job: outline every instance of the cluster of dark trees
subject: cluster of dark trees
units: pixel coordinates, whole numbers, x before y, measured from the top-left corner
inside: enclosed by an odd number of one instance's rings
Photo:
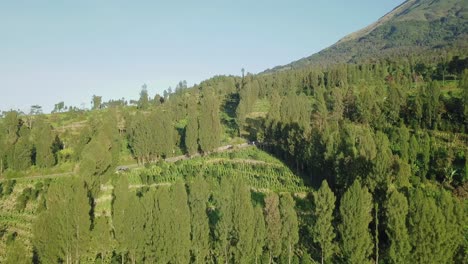
[[[91,219],[88,213],[91,209],[83,181],[77,178],[69,179],[54,183],[47,190],[47,210],[40,214],[34,226],[34,258],[41,263],[96,261],[126,263],[205,263],[209,262],[222,263],[267,263],[281,256],[285,260],[297,259],[296,248],[299,238],[299,228],[293,197],[288,193],[278,195],[274,193],[267,194],[264,199],[254,201],[249,187],[240,180],[225,178],[212,186],[201,176],[194,177],[185,184],[179,181],[169,186],[131,190],[125,176],[115,181],[111,218],[101,217]]]
[[[58,157],[57,153],[63,148],[63,144],[53,131],[51,126],[44,119],[39,116],[33,122],[30,120],[23,121],[15,111],[11,111],[6,113],[0,124],[0,174],[8,168],[19,171],[27,169],[32,165],[43,168],[47,168],[56,165],[58,161]]]
[[[185,94],[181,96],[177,96],[177,91],[174,98],[166,98],[167,104],[161,105],[154,107],[143,107],[144,111],[139,111],[132,115],[127,115],[126,122],[130,124],[126,129],[129,146],[135,158],[141,163],[154,161],[171,156],[178,150],[188,154],[194,154],[200,152],[207,153],[219,146],[222,133],[222,129],[219,114],[219,102],[213,91],[206,88],[203,92],[192,94],[188,98]],[[142,90],[143,95],[139,101],[146,101],[145,90]],[[176,125],[183,122],[182,127]]]
[[[269,98],[271,107],[263,124],[251,137],[262,142],[264,147],[282,158],[313,181],[317,182],[326,177],[335,188],[347,188],[359,175],[373,189],[394,181],[415,183],[427,179],[435,179],[458,186],[465,184],[468,178],[466,152],[468,121],[468,71],[452,72],[456,77],[455,87],[460,87],[458,91],[441,92],[439,80],[426,80],[409,65],[384,62],[368,65],[339,65],[322,72],[316,69],[301,70],[271,75],[254,77],[253,81],[260,82],[260,90],[256,96]],[[296,87],[296,89],[287,89],[282,87]]]

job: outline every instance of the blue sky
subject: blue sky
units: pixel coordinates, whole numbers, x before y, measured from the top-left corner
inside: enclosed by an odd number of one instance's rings
[[[214,75],[239,75],[241,67],[250,72],[255,73],[308,56],[334,43],[344,36],[373,22],[400,4],[404,0],[362,0],[246,1],[242,0],[230,1],[114,1],[107,0],[53,1],[39,1],[6,0],[0,2],[0,110],[17,109],[28,111],[31,105],[38,104],[49,112],[55,103],[62,101],[69,105],[89,107],[92,95],[101,95],[105,101],[124,97],[128,99],[137,98],[142,85],[146,82],[150,96],[161,92],[170,86],[174,87],[179,80],[186,80],[190,86]]]

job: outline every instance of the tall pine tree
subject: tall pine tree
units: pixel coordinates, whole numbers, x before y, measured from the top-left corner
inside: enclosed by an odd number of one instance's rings
[[[239,179],[235,179],[234,182],[234,191],[232,204],[233,222],[233,239],[235,247],[234,254],[235,262],[242,263],[251,263],[254,259],[254,237],[255,219],[253,206],[251,200],[251,195],[249,187]]]
[[[282,228],[281,223],[281,217],[279,209],[279,196],[275,193],[270,193],[265,199],[265,209],[264,209],[266,228],[267,232],[266,247],[269,253],[269,263],[272,263],[273,259],[279,256],[281,252],[281,242],[282,244],[281,231]]]
[[[407,227],[406,225],[408,213],[408,203],[405,195],[395,190],[391,190],[388,196],[385,207],[386,215],[386,231],[390,244],[388,251],[388,257],[390,262],[395,263],[407,263],[410,259],[410,253],[411,247]]]
[[[328,262],[334,254],[336,247],[334,243],[335,234],[333,224],[333,213],[335,206],[336,198],[334,194],[331,189],[330,189],[326,180],[324,180],[319,190],[313,193],[314,201],[315,208],[313,214],[314,214],[315,222],[312,228],[312,232],[314,241],[320,245],[321,251],[321,263]]]
[[[52,167],[56,163],[52,147],[55,139],[51,126],[40,118],[37,119],[34,127],[32,131],[35,145],[36,155],[36,165],[39,167]]]
[[[90,208],[86,190],[83,181],[77,178],[70,178],[62,181],[52,183],[49,188],[47,194],[47,210],[42,212],[38,217],[34,224],[34,236],[33,241],[42,263],[54,263],[58,262],[71,263],[79,263],[86,251],[88,243],[90,239],[90,229],[91,223],[89,214]]]
[[[205,153],[214,150],[219,144],[222,131],[219,115],[219,103],[217,98],[213,91],[207,89],[203,91],[200,105],[199,126],[199,143],[201,150]]]
[[[202,176],[196,176],[189,185],[189,195],[188,195],[191,217],[191,237],[192,245],[191,250],[192,258],[195,263],[206,263],[210,245],[210,234],[209,221],[207,213],[207,204],[209,196],[209,190],[208,185]]]
[[[291,264],[292,259],[294,252],[294,248],[299,240],[299,232],[298,221],[295,209],[295,202],[292,197],[289,193],[285,193],[281,195],[280,203],[281,225],[282,225],[281,234],[283,245],[283,251],[287,257],[288,264]]]
[[[369,229],[369,225],[372,219],[371,210],[372,212],[372,197],[366,187],[362,187],[359,178],[348,188],[341,200],[340,207],[341,223],[338,228],[341,235],[341,248],[345,261],[352,264],[365,263],[371,263],[370,257],[373,247],[372,238]]]

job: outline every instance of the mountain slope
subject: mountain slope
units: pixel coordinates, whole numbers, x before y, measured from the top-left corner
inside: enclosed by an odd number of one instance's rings
[[[271,72],[303,67],[320,65],[324,66],[336,63],[350,63],[368,60],[375,58],[407,54],[432,49],[458,48],[466,49],[468,41],[468,0],[408,0],[397,7],[374,23],[341,39],[335,44],[313,55],[283,66],[276,67],[265,72]]]

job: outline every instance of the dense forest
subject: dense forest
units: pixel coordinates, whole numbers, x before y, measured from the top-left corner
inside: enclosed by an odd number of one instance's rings
[[[454,55],[448,62],[437,57],[379,61],[374,63],[303,69],[262,75],[218,76],[191,88],[181,81],[175,90],[151,97],[143,86],[139,100],[130,102],[123,100],[103,102],[100,96],[93,96],[93,110],[83,110],[58,103],[53,114],[41,114],[38,105],[28,114],[12,111],[4,112],[0,125],[2,182],[0,180],[2,262],[9,263],[96,263],[333,263],[337,262],[356,263],[462,263],[467,261],[468,232],[466,228],[467,198],[468,59]],[[237,148],[245,141],[252,142],[247,151]],[[118,169],[137,162],[137,169]],[[183,160],[170,162],[171,157],[185,155]],[[219,146],[227,146],[227,153],[217,151]]]
[[[409,0],[371,26],[348,37],[322,52],[294,63],[254,75],[241,68],[239,76],[216,76],[189,87],[185,80],[159,94],[149,94],[146,84],[137,90],[138,100],[114,99],[106,101],[99,95],[92,96],[90,110],[57,102],[52,113],[44,113],[40,105],[32,105],[29,112],[9,110],[0,113],[0,263],[259,263],[422,263],[468,263],[468,50],[466,44],[466,7],[457,1],[417,1]]]

